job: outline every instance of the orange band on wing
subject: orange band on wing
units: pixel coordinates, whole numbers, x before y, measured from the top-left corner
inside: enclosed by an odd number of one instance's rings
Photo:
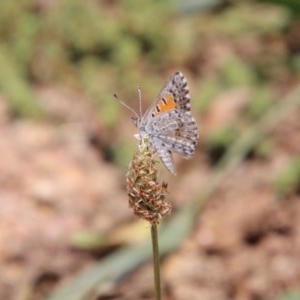
[[[170,94],[168,94],[166,95],[158,101],[153,112],[153,114],[154,116],[159,114],[162,113],[172,110],[176,108],[176,103],[172,95]]]

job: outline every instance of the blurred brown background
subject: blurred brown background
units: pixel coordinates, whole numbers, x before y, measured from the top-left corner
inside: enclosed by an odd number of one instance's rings
[[[138,109],[137,85],[141,86],[144,110],[151,104],[167,79],[174,71],[181,70],[188,79],[194,115],[200,128],[200,138],[195,157],[189,161],[176,157],[177,176],[170,175],[162,166],[161,178],[168,182],[173,214],[161,223],[165,224],[194,201],[199,209],[188,217],[192,225],[177,223],[178,228],[187,229],[183,237],[162,260],[162,271],[164,299],[239,300],[300,299],[300,240],[300,4],[299,0],[247,1],[168,1],[24,0],[0,2],[0,299],[32,300],[51,299],[154,299],[151,263],[137,254],[130,259],[119,259],[128,265],[122,273],[123,265],[107,261],[126,246],[133,249],[149,236],[149,224],[136,220],[128,206],[125,185],[125,172],[138,143],[133,136],[136,132],[129,112],[112,97],[114,93],[131,107]],[[174,241],[178,232],[173,228],[168,235],[168,241]],[[62,294],[60,288],[72,290],[71,294]],[[136,260],[145,262],[136,268]]]

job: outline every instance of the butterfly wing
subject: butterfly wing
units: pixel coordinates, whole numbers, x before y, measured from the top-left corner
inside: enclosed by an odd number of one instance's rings
[[[161,92],[158,97],[158,102],[160,98],[166,97],[166,94],[169,95],[173,96],[171,97],[175,104],[176,109],[179,109],[183,111],[190,112],[191,107],[190,104],[190,100],[189,89],[187,84],[187,80],[184,75],[180,72],[176,72],[169,80],[166,85]]]
[[[159,94],[156,101],[148,110],[143,117],[139,126],[140,134],[149,136],[150,144],[155,150],[169,171],[175,174],[175,169],[172,157],[172,152],[176,152],[186,158],[190,158],[194,154],[196,145],[197,145],[199,134],[196,122],[192,116],[190,110],[190,101],[189,90],[187,84],[187,80],[181,72],[176,72],[168,81],[165,86]]]
[[[153,105],[149,107],[149,108],[144,115],[141,123],[145,123],[147,121],[151,120],[151,118],[155,117],[170,110],[177,109],[188,112],[190,115],[190,98],[189,91],[186,78],[181,72],[177,72],[171,76],[163,88],[158,95],[156,100]]]

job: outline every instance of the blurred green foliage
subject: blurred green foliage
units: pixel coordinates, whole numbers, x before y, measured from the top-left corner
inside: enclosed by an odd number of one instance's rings
[[[209,109],[210,105],[213,101],[213,100],[221,91],[221,87],[219,83],[216,79],[211,78],[207,78],[200,82],[195,88],[195,99],[197,99],[196,103],[194,105],[196,109],[201,111],[204,113]]]
[[[104,236],[100,235],[98,231],[97,233],[90,231],[86,230],[82,230],[75,233],[71,238],[70,243],[74,248],[84,250],[90,250],[88,251],[94,250],[101,249],[101,247],[107,246],[107,243],[108,239]]]
[[[287,196],[291,195],[291,194],[296,192],[299,191],[300,187],[300,158],[298,157],[293,157],[289,162],[275,177],[273,181],[274,186],[278,193],[279,198],[282,199]]]
[[[272,94],[269,88],[263,87],[261,87],[254,91],[251,103],[250,101],[247,108],[247,112],[250,118],[256,119],[262,117],[271,107],[273,102],[272,101]]]
[[[249,1],[237,1],[235,5],[224,11],[221,16],[222,20],[217,24],[217,28],[224,33],[233,37],[236,37],[245,35],[261,35],[271,34],[279,31],[286,26],[287,22],[289,22],[290,13],[288,9],[282,9],[280,6],[259,4]]]
[[[256,74],[253,69],[251,65],[244,62],[236,57],[231,57],[231,58],[224,61],[222,68],[222,75],[223,81],[226,87],[229,87],[253,85],[257,79]]]
[[[0,1],[0,91],[9,102],[12,110],[16,115],[39,118],[45,117],[36,95],[35,87],[46,84],[62,86],[78,91],[93,103],[97,109],[99,120],[108,128],[113,128],[118,122],[123,108],[112,99],[114,93],[131,106],[138,107],[136,87],[140,84],[142,89],[144,108],[148,105],[144,102],[152,101],[169,74],[179,69],[186,72],[190,83],[195,110],[204,113],[208,110],[215,97],[223,90],[243,85],[253,88],[254,92],[253,102],[249,104],[248,112],[251,117],[257,118],[272,105],[272,95],[270,91],[276,83],[286,79],[287,74],[300,74],[299,53],[290,53],[283,48],[286,31],[293,19],[293,10],[298,1],[277,5],[274,0],[267,4],[260,1],[237,1],[213,11],[213,5],[223,4],[221,0],[209,4],[205,1],[186,3],[192,10],[175,1],[148,1],[141,4],[135,0],[113,1],[93,1],[69,0],[53,1],[23,0],[19,1]],[[217,57],[221,62],[211,67],[205,64],[210,51],[210,44],[218,42],[225,55],[228,48],[236,50],[223,58]],[[224,130],[224,136],[212,137],[212,141],[220,140],[222,145],[228,142],[228,132]],[[185,14],[186,10],[193,13]]]
[[[298,290],[294,290],[296,291],[292,291],[284,294],[276,298],[276,300],[296,300],[300,299],[300,291]]]
[[[136,146],[132,143],[128,143],[128,142],[124,140],[124,141],[116,143],[113,149],[114,157],[115,155],[114,160],[117,165],[123,169],[126,170],[128,169],[128,162],[131,161],[133,153],[136,151]]]
[[[252,151],[254,156],[260,159],[267,159],[272,154],[272,150],[276,147],[275,146],[271,138],[267,138],[265,139],[264,139],[254,147],[253,151]]]
[[[281,5],[287,8],[293,15],[298,16],[300,13],[300,4],[299,0],[261,0],[261,2],[266,2]]]
[[[224,127],[214,132],[207,138],[205,146],[211,155],[213,162],[217,162],[223,155],[224,153],[236,139],[238,136],[238,132],[237,127],[231,124],[226,127]]]

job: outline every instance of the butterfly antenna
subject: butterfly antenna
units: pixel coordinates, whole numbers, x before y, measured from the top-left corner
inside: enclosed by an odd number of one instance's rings
[[[140,85],[138,85],[138,89],[139,99],[139,105],[140,115],[142,118],[142,98]]]
[[[114,94],[115,99],[119,101],[121,104],[134,113],[137,118],[139,119],[139,116],[134,109],[133,109],[124,102],[118,98],[117,94]]]

